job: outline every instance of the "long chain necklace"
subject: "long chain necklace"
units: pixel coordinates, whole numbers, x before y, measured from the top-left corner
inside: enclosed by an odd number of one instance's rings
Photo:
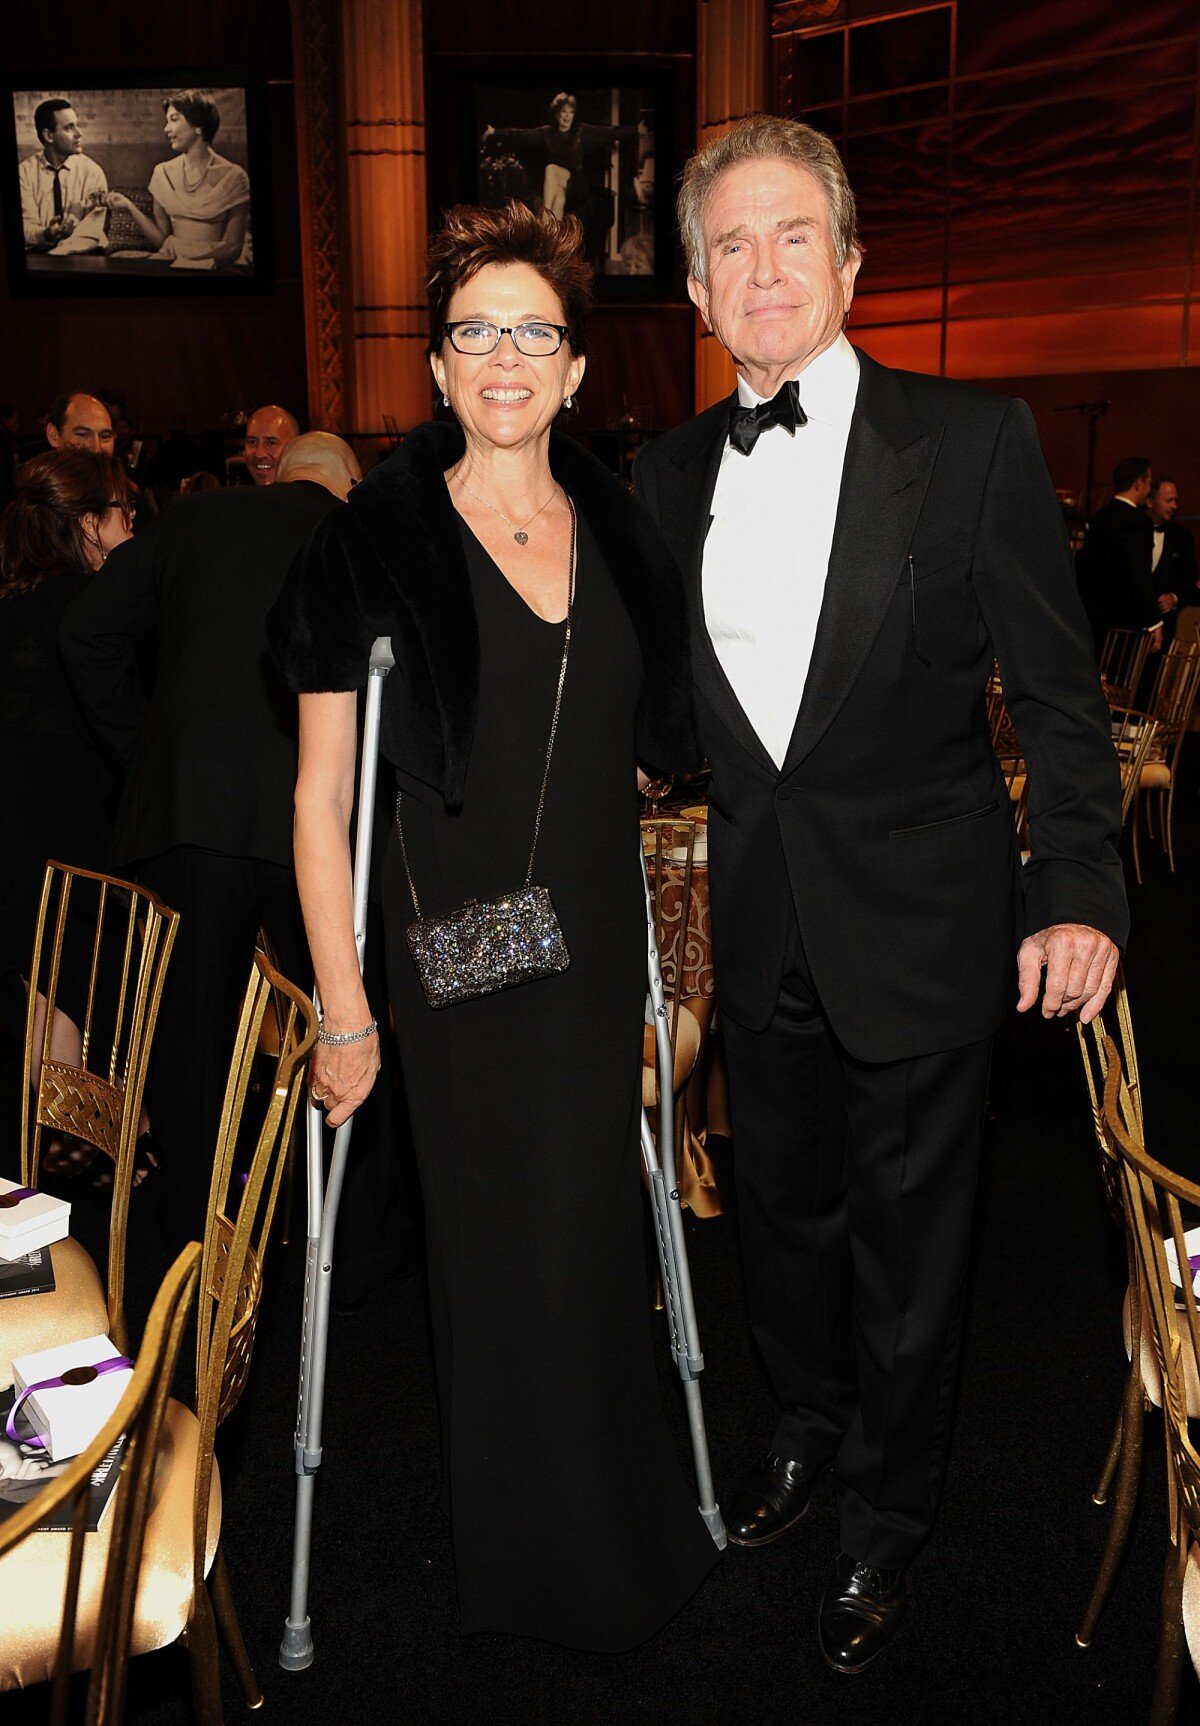
[[[194,182],[189,182],[187,176],[186,157],[182,159],[182,179],[184,189],[190,193],[194,193],[203,185],[211,170],[213,163],[213,152],[210,148],[204,170]]]
[[[504,512],[474,491],[462,478],[460,474],[455,475],[462,488],[477,501],[499,516],[513,529],[513,537],[518,545],[525,546],[529,540],[528,527],[549,505],[556,495],[558,488],[556,483],[550,495],[539,509],[522,524],[517,524]]]

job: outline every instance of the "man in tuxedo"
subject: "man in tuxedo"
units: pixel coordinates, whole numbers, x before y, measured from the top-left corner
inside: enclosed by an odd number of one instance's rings
[[[1026,405],[944,379],[894,371],[853,348],[842,334],[861,258],[852,193],[836,150],[825,136],[791,120],[752,115],[703,149],[687,167],[679,200],[692,299],[737,366],[737,393],[647,446],[636,466],[636,484],[690,584],[699,735],[710,764],[709,859],[715,970],[728,1050],[740,1224],[750,1320],[780,1406],[776,1431],[725,1507],[731,1540],[765,1545],[805,1515],[817,1480],[832,1469],[842,1546],[820,1606],[820,1645],[835,1670],[859,1672],[888,1644],[903,1611],[907,1569],[931,1532],[945,1465],[991,1040],[1019,989],[1018,1007],[1091,1019],[1107,996],[1128,925],[1121,870],[1118,771],[1057,502]],[[1004,781],[989,743],[984,690],[997,656],[1010,709],[1032,763],[1032,858],[1022,870]]]
[[[1163,635],[1163,615],[1158,603],[1152,572],[1153,537],[1151,521],[1145,507],[1154,480],[1149,459],[1135,455],[1121,459],[1112,470],[1113,497],[1092,516],[1077,561],[1078,581],[1098,657],[1109,628],[1142,628],[1151,633],[1151,653],[1161,650]]]
[[[1153,532],[1151,567],[1156,599],[1163,623],[1163,648],[1169,647],[1175,636],[1179,610],[1195,602],[1197,595],[1197,570],[1195,546],[1191,531],[1175,519],[1178,507],[1178,488],[1173,480],[1156,476],[1152,481],[1146,501],[1146,508]]]
[[[128,774],[115,826],[112,863],[150,887],[181,916],[162,1000],[146,1098],[160,1159],[160,1215],[169,1254],[202,1234],[220,1107],[236,1024],[258,930],[265,928],[283,971],[303,984],[310,973],[292,860],[292,805],[297,763],[295,703],[278,677],[266,646],[264,621],[293,560],[317,523],[343,500],[361,472],[350,448],[328,434],[313,434],[290,445],[285,484],[190,494],[159,515],[147,531],[114,552],[63,618],[59,651],[90,724]],[[153,678],[148,702],[139,679],[138,646],[153,640]]]

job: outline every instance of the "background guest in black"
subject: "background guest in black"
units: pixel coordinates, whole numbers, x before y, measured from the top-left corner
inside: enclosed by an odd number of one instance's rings
[[[114,457],[74,451],[38,456],[19,469],[12,501],[0,519],[0,782],[4,789],[5,817],[0,827],[0,978],[27,974],[46,859],[101,869],[107,862],[117,775],[91,734],[66,679],[56,644],[60,622],[70,602],[89,587],[110,552],[130,537],[129,494],[125,477]]]
[[[295,710],[265,653],[264,620],[295,554],[358,476],[357,461],[341,440],[317,437],[308,462],[294,460],[289,483],[267,489],[236,488],[184,499],[106,566],[101,579],[80,593],[61,624],[61,651],[77,693],[100,739],[129,772],[114,831],[111,857],[180,912],[179,934],[163,998],[147,1103],[162,1168],[159,1204],[170,1252],[202,1230],[219,1110],[240,999],[258,929],[264,927],[286,974],[305,980],[309,970],[292,869],[291,795],[296,769]],[[147,706],[136,671],[137,646],[157,631],[152,692]]]
[[[1109,628],[1144,628],[1152,632],[1151,652],[1162,646],[1163,626],[1151,568],[1153,545],[1152,525],[1144,507],[1153,482],[1150,459],[1133,455],[1118,462],[1113,471],[1113,497],[1095,513],[1088,525],[1085,541],[1076,561],[1077,578],[1098,655]]]
[[[1175,480],[1154,477],[1145,504],[1153,529],[1152,573],[1157,602],[1163,619],[1163,644],[1165,649],[1175,637],[1179,610],[1195,602],[1197,595],[1197,571],[1195,545],[1190,529],[1175,519],[1178,507],[1178,490]]]

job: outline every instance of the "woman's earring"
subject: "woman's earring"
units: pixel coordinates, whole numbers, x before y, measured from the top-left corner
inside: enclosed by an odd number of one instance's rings
[[[448,395],[443,392],[442,399],[443,405],[448,407],[450,404]]]
[[[573,395],[567,395],[564,400],[563,406],[568,410],[572,409],[573,405]]]

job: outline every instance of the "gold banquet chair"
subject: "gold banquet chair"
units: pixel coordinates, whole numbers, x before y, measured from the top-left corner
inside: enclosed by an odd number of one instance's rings
[[[196,1413],[172,1398],[167,1404],[161,1457],[154,1482],[155,1504],[171,1507],[150,1521],[142,1553],[131,1647],[134,1656],[181,1642],[189,1656],[194,1711],[201,1726],[222,1726],[218,1648],[219,1634],[250,1708],[258,1708],[263,1699],[246,1652],[221,1551],[222,1501],[220,1477],[214,1454],[216,1429],[238,1403],[247,1380],[262,1291],[262,1262],[280,1189],[285,1149],[294,1120],[307,1057],[316,1039],[317,1017],[312,1003],[256,952],[245,996],[221,1113],[203,1243],[196,1345]],[[281,1001],[283,1029],[267,1109],[243,1184],[233,1167],[239,1132],[265,1015],[275,1001]],[[21,1678],[26,1683],[48,1675],[53,1621],[47,1613],[44,1671]],[[232,1218],[226,1205],[231,1188],[241,1193]],[[8,1627],[0,1628],[0,1651],[6,1650]]]
[[[1148,709],[1158,728],[1144,760],[1135,797],[1135,822],[1142,809],[1146,810],[1148,836],[1155,837],[1156,827],[1172,873],[1175,869],[1173,817],[1179,758],[1200,687],[1200,642],[1186,643],[1175,640],[1162,657]]]
[[[1141,1129],[1141,1094],[1135,1038],[1123,970],[1119,966],[1107,1008],[1086,1027],[1077,1023],[1076,1029],[1098,1146],[1103,1184],[1110,1212],[1122,1233],[1126,1251],[1128,1279],[1122,1312],[1123,1339],[1129,1366],[1109,1447],[1092,1499],[1098,1505],[1105,1505],[1116,1481],[1116,1495],[1097,1578],[1075,1640],[1082,1649],[1089,1646],[1125,1548],[1139,1487],[1146,1412],[1161,1401],[1152,1349],[1143,1331],[1134,1246],[1127,1224],[1118,1165],[1102,1116],[1108,1065],[1109,1027],[1115,1027],[1130,1106],[1136,1109]]]
[[[1128,820],[1139,791],[1143,769],[1154,747],[1158,728],[1158,722],[1146,711],[1130,708],[1114,708],[1111,712],[1111,735],[1118,759],[1122,789],[1121,810],[1122,827]],[[1137,822],[1132,825],[1132,842],[1137,880],[1141,882]]]
[[[1155,1686],[1150,1715],[1151,1726],[1167,1726],[1176,1717],[1185,1645],[1200,1675],[1200,1457],[1189,1427],[1189,1408],[1195,1408],[1196,1363],[1200,1356],[1200,1317],[1193,1282],[1183,1206],[1200,1220],[1200,1188],[1152,1159],[1146,1151],[1138,1110],[1126,1086],[1116,1046],[1109,1042],[1103,1118],[1119,1166],[1124,1203],[1134,1246],[1145,1327],[1151,1343],[1161,1386],[1167,1463],[1169,1541],[1161,1600],[1160,1636]]]
[[[90,1669],[85,1718],[88,1726],[118,1726],[123,1719],[126,1666],[138,1612],[130,1580],[137,1576],[145,1540],[155,1541],[157,1524],[180,1508],[157,1491],[156,1475],[172,1377],[199,1277],[201,1247],[190,1242],[168,1272],[153,1304],[132,1376],[117,1409],[89,1446],[0,1524],[0,1597],[6,1604],[0,1631],[0,1689],[51,1680],[50,1726],[67,1726],[71,1673]],[[120,1436],[125,1438],[119,1483],[99,1533],[84,1533],[91,1476]],[[71,1533],[41,1531],[49,1512],[71,1525]]]
[[[1099,655],[1099,674],[1110,706],[1117,708],[1131,707],[1135,702],[1150,646],[1150,636],[1148,630],[1113,627],[1108,630]]]
[[[106,1332],[124,1352],[128,1341],[124,1307],[125,1258],[129,1200],[147,1066],[165,978],[179,917],[146,889],[107,875],[50,862],[46,867],[30,972],[23,1057],[20,1179],[23,1186],[36,1187],[48,1134],[65,1133],[94,1145],[114,1163],[105,1286],[90,1256],[73,1236],[54,1243],[50,1248],[56,1288],[4,1303],[4,1347],[0,1354],[0,1390],[11,1385],[10,1358],[78,1338]],[[55,1058],[56,1015],[66,1009],[82,1036],[78,1060]]]

